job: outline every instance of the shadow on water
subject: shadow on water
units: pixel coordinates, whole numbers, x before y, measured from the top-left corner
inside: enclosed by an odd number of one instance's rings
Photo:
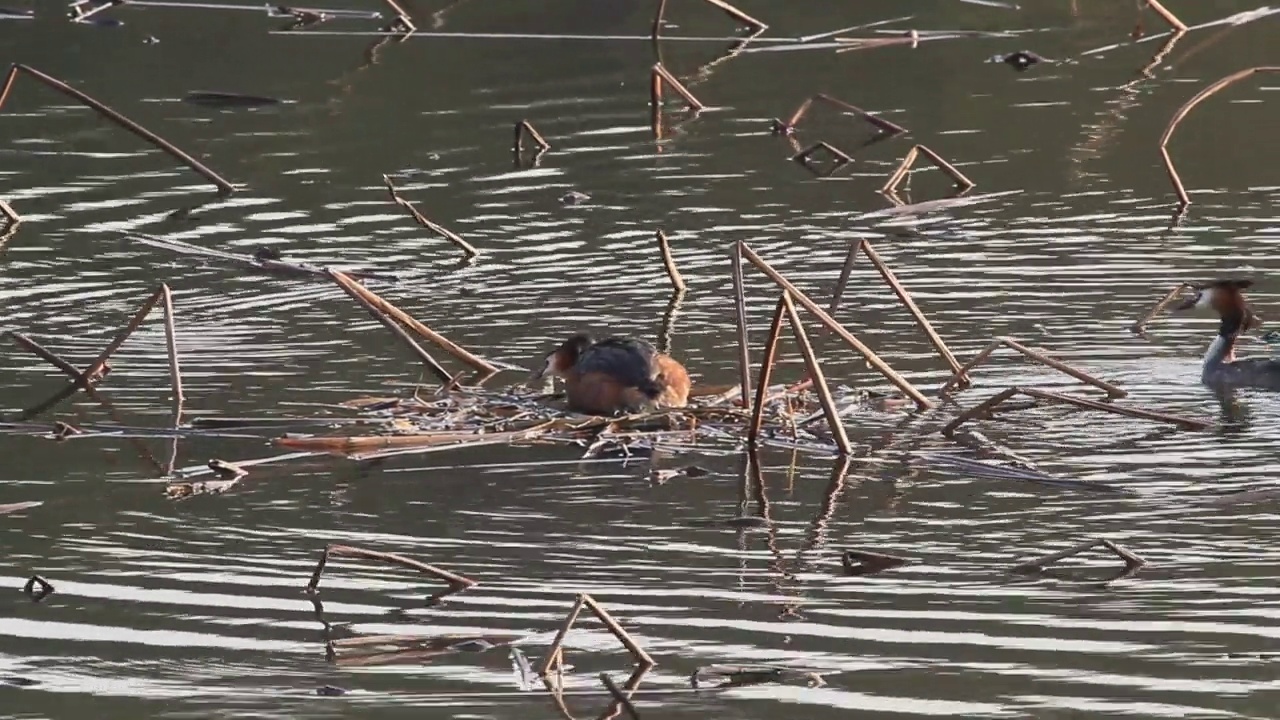
[[[525,718],[704,717],[1270,717],[1276,553],[1270,540],[1279,405],[1273,392],[1215,390],[1200,384],[1199,362],[1217,327],[1206,313],[1162,314],[1155,336],[1128,329],[1168,286],[1223,276],[1252,277],[1249,297],[1265,320],[1274,304],[1278,145],[1257,140],[1274,124],[1274,74],[1250,77],[1199,105],[1167,145],[1193,204],[1180,209],[1157,148],[1171,116],[1206,85],[1248,67],[1275,66],[1275,11],[1245,2],[1171,3],[1191,30],[1167,34],[1158,17],[1123,3],[861,3],[815,9],[744,0],[736,4],[771,27],[755,36],[709,2],[668,2],[657,44],[648,38],[657,2],[399,1],[419,32],[389,31],[391,5],[331,2],[331,16],[131,1],[74,22],[55,6],[0,23],[9,57],[96,99],[234,181],[235,193],[210,199],[206,178],[46,84],[21,80],[3,101],[5,226],[0,231],[0,322],[62,359],[57,368],[7,339],[0,346],[0,522],[8,543],[0,583],[14,590],[0,617],[0,699],[19,716],[185,717],[210,714]],[[741,241],[939,405],[917,412],[835,331],[806,327],[852,451],[841,460],[800,341],[782,329],[762,448],[744,451],[735,296],[728,251]],[[578,331],[642,336],[687,365],[702,396],[696,427],[651,417],[572,427],[560,403],[522,380],[551,345]],[[954,372],[898,301],[893,275],[961,363],[1007,336],[1129,393],[1120,400],[1007,349],[968,372],[973,385],[937,400]],[[171,290],[181,382],[173,385],[163,308],[139,323],[96,384],[77,381],[162,283]],[[748,266],[742,304],[753,378],[779,296],[778,285]],[[536,678],[576,597],[585,592],[658,664],[647,671],[602,621],[586,612],[563,637],[562,668]],[[1010,570],[1100,536],[1147,561],[1138,573],[1093,548],[1033,573]],[[416,332],[391,335],[380,302],[395,306],[497,370],[472,365]],[[655,62],[707,107],[686,114],[669,86],[661,113],[648,105]],[[1213,422],[1194,432],[1098,411],[1103,402]],[[974,414],[948,438],[947,424],[1007,387],[1039,390]],[[512,154],[512,128],[526,120],[550,149]],[[770,125],[823,94],[793,135]],[[359,447],[289,447],[288,441],[377,437]],[[654,235],[662,230],[685,289],[668,280]],[[460,447],[444,436],[467,422],[490,442]],[[989,60],[1023,50],[1041,59],[1020,69]],[[331,548],[317,593],[304,591],[324,549]],[[1249,335],[1239,355],[1268,353]]]

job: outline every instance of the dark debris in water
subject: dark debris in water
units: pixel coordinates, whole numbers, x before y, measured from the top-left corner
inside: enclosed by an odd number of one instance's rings
[[[997,55],[988,60],[988,62],[997,63],[1005,63],[1019,71],[1024,71],[1030,67],[1041,62],[1050,63],[1054,61],[1027,50],[1021,50],[1005,55]]]
[[[318,696],[329,697],[337,697],[346,695],[348,691],[339,687],[331,685],[325,685],[317,688],[315,692]]]
[[[224,108],[249,108],[275,105],[285,102],[278,98],[217,91],[191,91],[183,98],[183,102],[207,107]]]

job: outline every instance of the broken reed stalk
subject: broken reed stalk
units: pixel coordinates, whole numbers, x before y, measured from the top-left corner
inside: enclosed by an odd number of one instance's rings
[[[888,135],[902,134],[908,132],[905,128],[851,104],[825,94],[819,93],[805,100],[797,109],[788,120],[784,122],[778,119],[773,119],[774,133],[785,134],[792,134],[799,122],[805,117],[817,101],[842,111],[851,113]]]
[[[842,165],[847,164],[853,161],[852,156],[824,141],[819,141],[792,157],[792,160],[807,165],[809,164],[812,157],[818,150],[824,150],[833,157],[838,164]]]
[[[1188,283],[1183,282],[1177,285],[1172,288],[1141,318],[1134,323],[1130,328],[1132,332],[1139,333],[1143,332],[1148,324],[1176,299],[1183,289],[1193,287]]]
[[[165,315],[165,330],[173,399],[173,421],[175,429],[180,426],[183,405],[185,400],[177,345],[174,310],[170,288],[165,284],[161,284],[162,303]]]
[[[405,26],[406,32],[410,34],[417,31],[417,28],[404,8],[400,6],[396,0],[385,0],[386,4],[397,14],[397,20]]]
[[[998,337],[971,360],[960,368],[939,390],[939,395],[945,395],[951,387],[957,384],[962,376],[967,376],[974,368],[987,360],[1001,347],[1012,349],[1030,359],[1036,361],[1102,390],[1112,398],[1120,398],[1128,395],[1127,391],[1113,384],[1106,382],[1040,352],[1027,347],[1011,337]]]
[[[1178,33],[1186,32],[1189,28],[1177,17],[1157,0],[1146,0],[1146,5],[1158,14],[1168,24]]]
[[[618,623],[610,614],[606,611],[588,594],[580,593],[543,659],[539,674],[545,678],[557,664],[563,665],[563,644],[565,637],[585,607],[591,611],[635,658],[638,665],[644,668],[650,668],[657,665],[652,659]]]
[[[410,202],[399,195],[398,191],[389,175],[384,174],[383,179],[392,201],[406,210],[420,226],[451,242],[462,251],[467,259],[475,258],[479,253],[477,249],[455,233],[427,218]]]
[[[434,331],[402,310],[366,288],[360,283],[341,271],[329,269],[330,276],[346,289],[356,293],[382,313],[395,319],[446,351],[462,362],[476,370],[491,374],[497,373],[499,369],[483,359],[473,354]],[[446,374],[446,382],[450,377]]]
[[[56,367],[72,379],[76,379],[81,375],[81,371],[59,356],[48,350],[27,336],[17,331],[6,331],[5,333],[18,344],[33,354],[38,356]]]
[[[8,203],[3,200],[0,200],[0,215],[4,216],[9,224],[15,225],[22,222],[22,218]]]
[[[738,341],[738,354],[740,381],[740,402],[744,407],[748,407],[751,387],[750,363],[745,302],[745,291],[742,265],[744,245],[739,241],[735,245],[731,255],[732,261],[731,273],[735,298],[735,316]]]
[[[326,274],[350,297],[367,310],[372,317],[385,327],[418,357],[426,368],[434,374],[443,383],[450,383],[452,378],[446,370],[418,343],[393,319],[384,313],[352,287],[342,281],[338,278],[339,272],[326,267]]]
[[[1032,388],[1023,388],[1015,386],[1002,391],[976,406],[964,412],[941,429],[942,434],[951,435],[961,425],[978,416],[992,413],[997,406],[1019,394],[1035,399],[1071,405],[1079,408],[1096,410],[1117,415],[1171,424],[1188,430],[1204,430],[1211,426],[1211,422],[1140,408],[1120,406],[1085,398]]]
[[[768,25],[749,15],[723,0],[704,0],[709,4],[719,8],[732,18],[747,26],[756,34],[768,29]],[[659,0],[656,13],[651,27],[651,38],[656,41],[660,36],[668,0]]]
[[[841,454],[847,456],[852,454],[852,449],[819,363],[802,323],[788,292],[784,291],[781,301],[785,308],[794,336],[803,356],[807,369],[809,378],[813,381],[814,389],[819,398],[830,430]]]
[[[601,672],[599,676],[602,683],[612,696],[617,707],[626,711],[627,715],[633,720],[640,720],[639,716],[629,697],[606,672]]]
[[[911,149],[880,191],[885,194],[894,194],[899,186],[907,176],[918,157],[921,153],[936,167],[950,177],[960,191],[964,192],[975,187],[975,183],[962,173],[954,166],[928,147],[918,144]]]
[[[678,293],[683,293],[686,289],[686,284],[674,261],[668,237],[663,230],[657,230],[656,237],[660,253],[668,276],[674,289]]]
[[[7,99],[19,72],[23,73],[58,91],[79,101],[125,129],[151,143],[196,172],[218,188],[221,193],[228,194],[236,191],[234,186],[205,165],[167,141],[99,101],[55,78],[24,64],[14,63],[11,67],[0,94],[0,108]]]
[[[737,241],[739,252],[779,287],[789,292],[792,298],[803,306],[830,330],[838,335],[852,348],[861,354],[867,362],[871,365],[922,409],[932,408],[934,404],[909,382],[842,325],[824,311],[810,298],[764,260],[742,241]]]
[[[165,293],[159,289],[149,297],[126,325],[99,355],[80,375],[73,385],[77,387],[85,387],[91,382],[93,377],[101,373],[111,355],[137,330],[152,310],[162,299]]]
[[[752,412],[748,427],[747,442],[754,446],[758,440],[763,421],[763,412],[766,401],[772,370],[776,359],[777,347],[786,308],[785,302],[786,292],[784,291],[780,296],[775,308],[760,365],[754,399],[751,408]]]
[[[539,675],[544,677],[550,674],[556,663],[560,658],[563,652],[563,641],[583,609],[585,602],[585,595],[580,593],[553,640],[539,670]]]
[[[664,68],[661,63],[656,63],[652,68],[652,84],[651,89],[652,101],[656,109],[662,106],[663,88],[664,84],[674,90],[684,101],[690,110],[697,111],[705,109],[705,105],[694,96],[677,78]]]
[[[551,146],[539,132],[526,120],[520,120],[515,126],[514,153],[519,154],[524,151],[524,139],[526,136],[534,142],[538,147],[538,154],[550,150]]]
[[[308,593],[317,593],[321,577],[330,557],[347,557],[364,559],[409,568],[443,581],[455,588],[463,589],[475,586],[479,583],[472,579],[404,556],[397,554],[375,551],[357,547],[335,544],[330,544],[325,548],[306,589]]]
[[[897,279],[893,272],[881,258],[870,242],[864,239],[859,244],[863,252],[879,272],[887,285],[892,289],[901,303],[911,314],[919,328],[926,336],[942,358],[952,369],[953,374],[959,374],[962,382],[967,381],[967,376],[962,371],[961,366],[944,341],[934,329],[931,324],[915,303],[907,291]]]
[[[1046,555],[1017,565],[1011,568],[1011,572],[1020,573],[1039,572],[1047,566],[1072,556],[1082,553],[1099,546],[1104,547],[1122,560],[1130,570],[1145,566],[1146,560],[1108,539],[1104,538],[1095,538],[1070,547],[1064,550]]]
[[[1180,207],[1184,209],[1192,203],[1175,167],[1167,145],[1179,125],[1191,110],[1210,96],[1235,83],[1256,73],[1280,72],[1280,66],[1260,66],[1239,71],[1223,78],[1206,87],[1181,106],[1174,114],[1159,141],[1159,147],[1166,171],[1179,199]],[[1159,5],[1152,0],[1148,1],[1154,7]]]

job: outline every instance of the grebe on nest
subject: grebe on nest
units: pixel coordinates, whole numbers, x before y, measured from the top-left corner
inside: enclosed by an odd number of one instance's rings
[[[1280,391],[1280,361],[1269,358],[1246,358],[1238,360],[1234,359],[1234,347],[1239,335],[1256,324],[1256,319],[1249,309],[1241,291],[1253,285],[1251,280],[1220,280],[1196,287],[1196,295],[1174,309],[1181,310],[1209,307],[1220,315],[1220,323],[1218,332],[1204,356],[1201,382],[1212,385],[1251,386]]]
[[[544,366],[532,373],[531,380],[549,374],[564,378],[569,409],[580,412],[607,415],[619,412],[632,412],[647,407],[682,407],[686,405],[691,383],[686,369],[671,357],[658,351],[648,342],[634,338],[610,337],[594,343],[586,334],[575,334],[546,356]]]

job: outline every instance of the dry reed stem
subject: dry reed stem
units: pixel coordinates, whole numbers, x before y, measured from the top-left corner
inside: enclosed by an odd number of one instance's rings
[[[1166,8],[1157,0],[1146,0],[1146,5],[1156,12],[1168,24],[1177,32],[1185,32],[1189,29],[1182,21]]]
[[[705,109],[705,105],[694,96],[677,78],[664,68],[661,63],[656,63],[652,68],[652,92],[655,107],[660,107],[662,99],[662,88],[663,84],[673,89],[684,101],[690,110],[697,111]]]
[[[747,442],[754,446],[758,440],[763,421],[763,412],[772,371],[776,359],[777,345],[781,331],[786,306],[784,300],[786,295],[785,290],[780,296],[775,308],[760,365],[751,416],[748,427]]]
[[[1150,322],[1166,308],[1179,294],[1184,289],[1192,287],[1189,283],[1184,282],[1177,285],[1171,289],[1141,318],[1131,326],[1131,331],[1138,333],[1142,332]]]
[[[277,446],[298,451],[321,452],[349,455],[362,454],[381,450],[414,448],[453,444],[465,445],[469,441],[491,442],[497,440],[507,441],[521,439],[541,428],[531,428],[517,431],[491,433],[438,431],[405,435],[384,435],[329,437],[281,437],[274,441]]]
[[[205,178],[226,195],[235,191],[234,186],[202,163],[162,138],[95,99],[57,79],[24,64],[14,63],[11,67],[0,94],[0,108],[4,104],[20,71],[50,87],[81,102],[122,127],[158,147]]]
[[[741,240],[737,242],[738,251],[777,285],[790,293],[791,297],[802,305],[830,330],[838,335],[851,347],[862,355],[864,359],[922,409],[932,408],[934,404],[917,389],[842,325],[823,310],[804,293],[766,262]]]
[[[894,135],[908,132],[905,128],[851,104],[825,94],[819,93],[805,100],[786,122],[777,119],[773,121],[774,132],[780,134],[789,134],[793,133],[797,125],[808,113],[816,101],[843,111],[851,113],[888,135]]]
[[[951,435],[961,425],[978,416],[993,413],[996,407],[1018,394],[1035,399],[1067,404],[1084,409],[1091,409],[1128,417],[1172,424],[1184,429],[1203,430],[1211,426],[1211,422],[1141,408],[1127,407],[1034,388],[1023,388],[1015,386],[1002,391],[976,406],[964,412],[941,429],[942,434]]]
[[[360,283],[341,271],[330,270],[331,276],[340,284],[360,295],[380,312],[393,318],[406,326],[474,369],[487,373],[496,373],[499,369],[483,359],[473,354],[434,331],[402,310],[366,288]]]
[[[863,252],[879,272],[884,280],[894,292],[903,306],[910,312],[919,328],[926,336],[942,358],[951,367],[953,374],[959,373],[962,382],[966,382],[968,378],[961,370],[961,366],[944,341],[939,335],[888,266],[881,258],[870,242],[864,239],[859,244]],[[842,271],[842,281],[846,278]]]
[[[602,672],[599,676],[602,683],[613,697],[615,702],[621,709],[626,711],[627,715],[633,720],[640,720],[639,716],[629,697],[623,692],[606,672]]]
[[[1129,392],[1110,383],[1106,382],[1040,352],[1027,347],[1011,337],[998,337],[953,375],[939,390],[939,395],[945,395],[952,386],[958,383],[961,377],[966,375],[976,367],[987,360],[1001,347],[1012,349],[1030,359],[1036,361],[1102,390],[1112,398],[1126,397]]]
[[[72,380],[76,380],[81,375],[81,371],[59,356],[55,354],[24,334],[16,331],[8,331],[4,333],[25,349],[50,363],[69,376]]]
[[[668,237],[662,230],[657,230],[656,236],[661,256],[668,276],[674,289],[678,293],[683,293],[686,289],[686,284],[674,261]]]
[[[181,420],[182,410],[185,399],[177,346],[175,318],[171,292],[167,284],[161,284],[162,303],[165,315],[165,325],[166,341],[173,399],[174,428],[179,427]]]
[[[1072,556],[1082,553],[1099,546],[1104,547],[1113,553],[1123,561],[1128,569],[1134,570],[1147,564],[1144,559],[1110,540],[1105,538],[1096,538],[1078,544],[1061,551],[1045,555],[1026,562],[1021,563],[1011,568],[1011,572],[1022,573],[1037,572],[1052,564]]]
[[[651,33],[651,38],[655,41],[659,39],[661,35],[661,31],[664,19],[667,2],[667,0],[659,0],[654,18],[652,22]]]
[[[867,575],[902,566],[911,563],[911,559],[906,557],[858,549],[845,550],[842,556],[842,564],[849,575]]]
[[[819,141],[795,155],[790,159],[808,165],[813,155],[819,150],[824,150],[834,158],[841,165],[850,163],[854,160],[850,155],[824,141]]]
[[[420,226],[451,242],[462,251],[467,259],[475,258],[479,253],[477,249],[455,233],[427,218],[410,202],[399,195],[398,191],[389,175],[384,174],[383,179],[392,201],[406,210]]]
[[[442,366],[394,320],[382,312],[372,303],[351,287],[339,280],[336,271],[327,268],[326,273],[346,294],[367,310],[372,317],[385,327],[418,357],[426,368],[438,377],[440,381],[447,384],[451,382],[452,378]]]
[[[73,6],[73,16],[72,20],[75,22],[82,22],[91,17],[103,11],[117,7],[124,4],[124,0],[105,0],[102,4],[85,12],[80,6],[86,3],[75,3]]]
[[[347,557],[364,559],[409,568],[443,581],[455,588],[463,589],[475,586],[478,582],[464,576],[397,554],[380,552],[357,547],[335,544],[330,544],[325,548],[306,589],[308,593],[317,593],[321,577],[330,557]]]
[[[1260,66],[1250,68],[1233,73],[1217,81],[1203,89],[1180,107],[1174,114],[1159,141],[1159,148],[1168,176],[1178,196],[1181,208],[1185,208],[1191,204],[1190,198],[1176,170],[1167,145],[1178,126],[1191,110],[1206,99],[1221,90],[1256,73],[1280,72],[1280,66]],[[1148,0],[1154,6],[1158,5],[1152,0]]]
[[[522,153],[524,149],[523,141],[526,136],[534,142],[539,148],[538,154],[550,150],[551,146],[539,132],[526,120],[522,120],[515,124],[514,152],[518,154]]]
[[[735,316],[738,341],[738,353],[740,384],[740,404],[749,408],[751,384],[749,349],[745,303],[745,291],[742,264],[744,244],[739,241],[733,246],[731,271],[735,300]]]
[[[830,430],[841,454],[847,456],[852,454],[851,446],[818,360],[789,293],[783,292],[781,301],[785,308],[796,342],[800,349],[806,365],[809,379],[813,381],[814,389],[818,396]]]
[[[963,192],[975,187],[975,183],[935,152],[923,145],[918,144],[911,149],[880,191],[885,194],[895,194],[898,187],[906,177],[920,154],[924,155],[932,164],[951,178],[959,190]]]

